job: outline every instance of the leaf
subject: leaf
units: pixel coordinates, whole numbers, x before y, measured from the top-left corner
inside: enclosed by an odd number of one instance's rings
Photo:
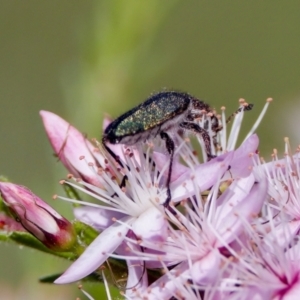
[[[73,225],[74,228],[77,235],[78,243],[85,248],[86,247],[97,237],[100,233],[92,227],[88,225],[77,220],[74,220]]]

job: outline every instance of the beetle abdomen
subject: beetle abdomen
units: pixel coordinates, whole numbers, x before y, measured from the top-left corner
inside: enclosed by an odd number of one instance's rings
[[[159,131],[163,128],[171,127],[177,117],[181,119],[187,110],[191,101],[192,97],[188,94],[176,92],[162,92],[152,96],[143,103],[126,113],[122,115],[108,126],[105,131],[104,136],[106,140],[112,143],[120,143],[120,142],[131,145],[140,140],[144,141],[150,137],[156,136]]]

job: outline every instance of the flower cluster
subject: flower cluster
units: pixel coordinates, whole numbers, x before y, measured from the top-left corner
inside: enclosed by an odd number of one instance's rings
[[[172,198],[170,207],[164,207],[167,190],[165,185],[169,163],[169,158],[163,146],[154,140],[130,148],[123,145],[109,145],[122,162],[122,167],[95,141],[91,142],[71,125],[53,113],[42,111],[41,115],[50,142],[58,157],[70,173],[63,183],[93,197],[96,201],[90,202],[58,196],[58,198],[74,203],[74,218],[95,228],[99,234],[74,263],[54,283],[61,284],[77,281],[98,270],[109,257],[126,261],[128,275],[123,294],[126,299],[294,299],[300,292],[300,244],[299,240],[300,220],[300,154],[292,155],[287,138],[284,159],[279,159],[274,149],[272,162],[266,163],[258,156],[259,138],[254,133],[269,103],[268,99],[265,109],[240,147],[235,148],[243,116],[243,110],[235,116],[229,136],[226,136],[226,126],[224,109],[220,118],[223,128],[216,136],[208,123],[208,132],[218,143],[214,150],[216,157],[209,161],[200,162],[189,139],[175,132],[176,148],[170,186]],[[5,184],[1,183],[0,188],[2,195],[6,195]],[[200,139],[200,149],[204,148]],[[105,120],[105,127],[110,121]]]

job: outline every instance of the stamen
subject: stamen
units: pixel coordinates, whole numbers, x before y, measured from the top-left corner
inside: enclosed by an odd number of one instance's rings
[[[245,139],[245,140],[251,135],[255,132],[262,120],[270,104],[273,100],[272,98],[267,98],[266,103],[257,120],[249,132]]]

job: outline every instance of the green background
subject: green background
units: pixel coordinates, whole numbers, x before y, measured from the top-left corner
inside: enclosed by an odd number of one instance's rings
[[[253,110],[246,115],[243,137],[258,115],[267,97],[273,97],[274,101],[258,131],[261,140],[260,149],[262,155],[269,160],[272,149],[277,147],[281,156],[284,150],[283,137],[291,137],[292,150],[296,148],[300,140],[298,130],[299,123],[300,69],[299,65],[300,53],[300,1],[292,1],[157,1],[120,0],[114,1],[19,1],[0,1],[0,174],[8,176],[12,182],[24,185],[49,202],[53,193],[63,193],[57,183],[66,173],[53,156],[42,126],[38,113],[40,109],[53,111],[65,118],[90,137],[101,137],[102,119],[106,112],[115,117],[143,100],[152,92],[166,87],[186,91],[208,102],[217,109],[224,105],[229,113],[237,108],[240,97],[255,105]],[[85,298],[73,285],[65,287],[40,285],[36,282],[38,277],[64,270],[68,264],[58,259],[12,245],[0,243],[0,299],[74,299],[76,295]],[[52,204],[66,215],[71,217],[71,210],[67,204],[57,202]]]

